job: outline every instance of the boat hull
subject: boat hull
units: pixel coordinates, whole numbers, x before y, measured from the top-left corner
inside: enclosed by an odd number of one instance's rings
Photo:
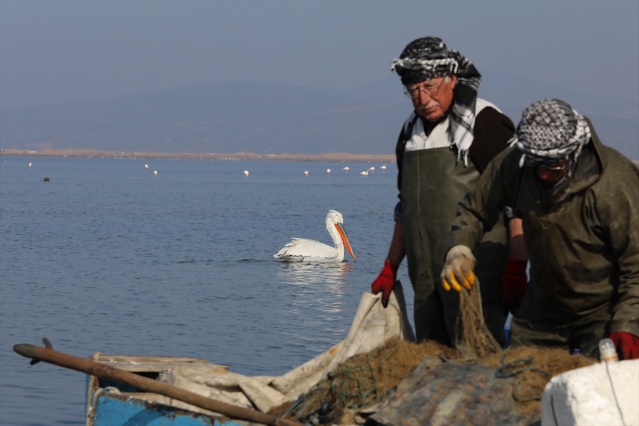
[[[145,392],[140,392],[128,385],[117,382],[102,379],[89,375],[87,379],[86,426],[107,426],[130,425],[161,426],[245,426],[253,424],[249,422],[228,419],[218,414],[209,412],[186,403],[161,395]],[[109,356],[97,354],[92,357],[94,361],[154,379],[161,380],[163,374],[173,368],[187,364],[204,363],[208,361],[191,358],[122,356]]]

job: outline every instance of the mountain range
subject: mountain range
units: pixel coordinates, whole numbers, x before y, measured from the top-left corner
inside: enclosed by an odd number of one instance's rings
[[[331,153],[374,154],[392,154],[400,127],[411,111],[411,103],[404,95],[397,75],[390,74],[385,78],[354,90],[331,90],[253,81],[219,81],[93,101],[0,109],[0,148],[33,151],[83,149],[126,152],[199,153],[226,153],[247,152],[261,154],[280,154],[289,153],[313,155]],[[639,105],[631,100],[587,94],[504,73],[491,71],[484,74],[480,88],[480,96],[499,106],[516,124],[525,106],[537,100],[550,97],[564,100],[591,119],[602,141],[618,150],[631,159],[639,159]]]

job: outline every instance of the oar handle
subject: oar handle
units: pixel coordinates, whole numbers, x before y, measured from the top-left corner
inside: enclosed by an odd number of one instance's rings
[[[191,404],[195,406],[219,413],[233,419],[245,420],[272,426],[304,426],[300,423],[293,420],[279,418],[254,410],[222,402],[161,382],[90,360],[62,353],[48,348],[44,348],[28,344],[16,344],[13,349],[16,353],[33,360],[44,361],[49,363],[89,374],[101,378],[127,384],[141,391],[150,392],[162,395]]]

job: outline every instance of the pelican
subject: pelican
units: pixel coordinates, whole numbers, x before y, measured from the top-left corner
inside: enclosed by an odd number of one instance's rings
[[[343,166],[343,171],[347,171],[346,172],[350,170],[351,169],[347,166],[345,166],[344,168]]]
[[[355,260],[355,256],[343,226],[343,218],[342,214],[334,210],[329,210],[325,220],[327,229],[332,238],[335,247],[313,240],[298,238],[294,238],[281,249],[274,257],[282,261],[302,261],[325,262],[342,262],[344,258],[344,247]]]

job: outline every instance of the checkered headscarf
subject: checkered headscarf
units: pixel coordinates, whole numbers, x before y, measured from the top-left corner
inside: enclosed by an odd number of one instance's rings
[[[518,148],[522,153],[520,167],[524,165],[536,167],[554,163],[572,154],[574,160],[578,157],[583,147],[590,139],[590,130],[585,118],[564,101],[553,99],[546,99],[536,102],[527,107],[522,113],[522,117],[515,134]]]
[[[392,68],[400,77],[403,85],[415,84],[422,81],[454,74],[457,78],[457,84],[454,90],[454,101],[451,113],[451,123],[449,129],[449,139],[458,149],[458,155],[464,159],[466,165],[468,152],[473,140],[473,131],[475,119],[475,109],[478,87],[481,79],[481,75],[472,63],[457,51],[448,48],[440,38],[434,37],[425,37],[414,40],[406,46],[399,58],[392,61]]]

